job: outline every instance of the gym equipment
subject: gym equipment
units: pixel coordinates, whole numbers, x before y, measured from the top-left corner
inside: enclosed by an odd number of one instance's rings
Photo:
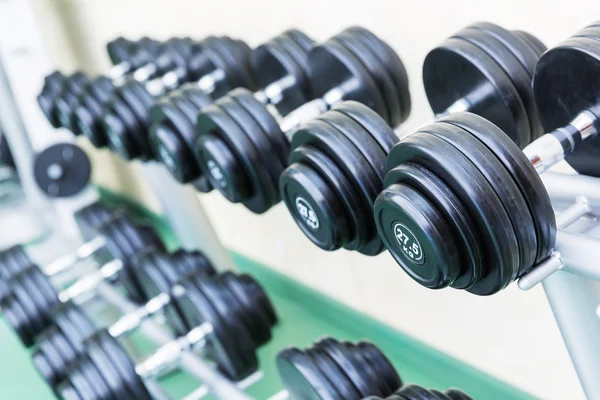
[[[204,92],[212,97],[219,97],[234,87],[255,87],[248,63],[250,49],[244,42],[224,36],[220,37],[211,36],[192,44],[188,55],[178,67],[166,74],[161,79],[151,81],[144,85],[135,81],[128,82],[116,89],[101,118],[101,129],[108,139],[108,147],[127,160],[137,159],[148,160],[154,157],[147,137],[150,120],[150,108],[157,97],[187,82],[195,81]]]
[[[82,208],[75,213],[74,217],[83,238],[85,239],[95,237],[98,227],[109,221],[112,216],[114,211],[103,205],[100,201],[96,201]]]
[[[249,92],[239,89],[202,110],[197,121],[196,156],[212,185],[231,202],[240,202],[255,213],[263,213],[279,202],[280,196],[277,186],[281,174],[287,165],[290,145],[285,135],[291,136],[301,124],[318,116],[340,101],[354,99],[374,109],[391,125],[395,126],[406,119],[410,110],[410,97],[408,91],[408,79],[400,59],[388,45],[366,29],[352,26],[310,50],[307,61],[309,79],[315,99],[293,111],[279,123],[266,107],[256,100]]]
[[[443,392],[435,390],[429,390],[417,385],[412,384],[404,386],[392,395],[383,399],[379,397],[371,396],[363,400],[473,400],[468,395],[461,391],[456,389],[449,389]]]
[[[277,355],[276,362],[279,374],[288,393],[287,398],[307,400],[360,400],[369,396],[375,396],[386,397],[391,395],[403,385],[402,381],[395,369],[379,348],[367,341],[361,341],[355,344],[348,342],[342,342],[330,337],[325,337],[307,349],[302,350],[293,347],[285,349]]]
[[[154,151],[176,180],[182,183],[194,182],[195,187],[202,192],[207,192],[213,189],[194,157],[196,135],[195,128],[197,116],[201,109],[211,104],[216,97],[207,95],[205,91],[196,85],[189,83],[163,97],[153,105],[151,112],[150,140]],[[298,30],[292,29],[286,31],[254,49],[250,56],[250,65],[261,90],[253,93],[252,105],[259,101],[261,107],[267,106],[276,115],[285,115],[310,99],[310,91],[306,64],[309,50],[314,46],[314,41]]]
[[[521,152],[496,125],[473,114],[461,113],[445,117],[403,140],[393,149],[388,158],[385,188],[375,203],[375,216],[380,235],[394,258],[412,278],[428,288],[456,287],[480,295],[490,295],[501,290],[536,266],[551,265],[550,273],[561,267],[560,256],[553,252],[556,240],[556,220],[549,197],[539,175],[582,144],[593,147],[599,124],[596,81],[595,74],[600,66],[600,45],[595,25],[579,32],[572,38],[547,51],[538,61],[533,79],[533,89],[541,120],[546,127],[559,127],[531,143]]]
[[[282,174],[279,183],[281,196],[297,224],[308,238],[324,250],[332,251],[343,247],[367,255],[378,255],[384,248],[373,218],[373,205],[384,184],[386,158],[399,139],[394,132],[375,112],[355,102],[344,102],[296,131],[292,140],[288,166]],[[488,23],[477,23],[463,29],[429,53],[424,62],[423,77],[428,99],[438,119],[446,115],[465,110],[483,115],[506,129],[514,141],[524,144],[541,131],[533,98],[531,83],[535,62],[543,52],[544,46],[532,35],[518,31],[512,32]]]
[[[74,144],[68,143],[57,143],[45,149],[40,153],[35,156],[34,165],[34,175],[36,183],[44,193],[50,197],[57,198],[62,198],[74,196],[83,190],[89,184],[91,177],[91,163],[85,152],[81,148]]]
[[[152,399],[144,382],[145,379],[154,379],[175,368],[183,352],[191,351],[200,352],[217,364],[219,369],[231,379],[239,381],[257,370],[258,362],[255,352],[257,347],[270,339],[271,328],[276,321],[276,315],[266,295],[258,283],[248,275],[238,275],[227,272],[210,277],[193,274],[180,281],[170,292],[152,300],[156,303],[176,307],[182,320],[192,328],[188,333],[162,346],[146,360],[136,365],[114,336],[119,336],[133,325],[137,326],[139,318],[135,314],[131,317],[127,315],[109,329],[101,329],[84,340],[82,357],[68,369],[66,379],[57,385],[56,392],[64,399],[98,399],[110,397],[119,398]],[[115,328],[123,322],[127,329]]]
[[[142,37],[135,41],[131,41],[122,37],[119,37],[114,40],[107,43],[106,50],[113,66],[109,69],[108,76],[112,81],[118,84],[130,73],[146,64],[152,60],[160,50],[162,43],[147,37]]]
[[[44,78],[44,84],[40,93],[37,98],[40,108],[52,126],[55,128],[61,127],[62,122],[58,114],[56,107],[57,100],[62,96],[68,97],[69,101],[74,101],[81,92],[85,86],[89,84],[89,78],[81,72],[77,72],[67,77],[57,70]]]
[[[142,294],[130,273],[129,263],[132,257],[140,250],[148,246],[164,249],[162,242],[154,229],[147,225],[136,225],[128,218],[124,212],[116,211],[107,222],[97,228],[97,236],[80,246],[75,252],[67,254],[42,267],[37,267],[34,261],[29,257],[25,248],[18,245],[0,253],[0,279],[6,284],[12,281],[15,277],[26,269],[34,266],[39,269],[42,275],[50,279],[57,279],[72,271],[76,264],[93,256],[102,266],[95,274],[87,275],[76,285],[71,286],[69,290],[63,294],[65,300],[70,297],[78,296],[80,291],[85,292],[88,285],[93,286],[94,280],[109,277],[122,283],[131,299],[140,299]]]
[[[70,301],[54,306],[51,317],[52,325],[37,337],[36,349],[32,356],[36,367],[49,385],[55,387],[65,376],[67,369],[83,352],[83,340],[97,331],[97,327],[82,309],[75,302]],[[181,249],[169,254],[154,248],[149,248],[136,256],[132,266],[149,300],[162,293],[167,293],[180,278],[193,274],[200,274],[205,277],[216,274],[214,268],[202,253],[195,251],[190,252]],[[145,320],[158,312],[163,306],[161,302],[155,300],[147,303],[135,311],[126,315],[108,329],[113,337],[121,337],[132,332]],[[189,328],[184,326],[175,309],[171,308],[166,310],[167,323],[178,337],[189,333]]]

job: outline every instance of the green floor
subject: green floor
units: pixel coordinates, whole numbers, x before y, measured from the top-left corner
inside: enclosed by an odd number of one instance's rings
[[[274,333],[274,339],[259,352],[264,378],[246,391],[258,400],[263,400],[283,388],[275,370],[274,360],[278,351],[290,345],[303,347],[325,335],[347,340],[369,339],[380,347],[393,362],[405,382],[416,383],[430,388],[445,389],[449,387],[457,387],[468,393],[475,399],[533,399],[533,397],[442,353],[435,350],[416,340],[386,326],[281,275],[238,254],[233,255],[239,270],[250,273],[262,283],[276,307],[281,320]],[[3,321],[0,325],[0,342],[2,346],[0,369],[0,399],[52,399],[52,394],[38,377],[30,361],[27,350],[23,348]],[[163,382],[170,393],[182,395],[190,391],[194,382],[181,374],[174,374]],[[167,233],[165,225],[154,219],[162,233]]]

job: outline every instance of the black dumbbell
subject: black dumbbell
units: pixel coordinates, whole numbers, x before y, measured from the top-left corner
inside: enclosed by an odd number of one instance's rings
[[[429,390],[417,385],[412,384],[404,386],[392,395],[387,397],[384,399],[375,396],[371,396],[363,400],[472,400],[472,398],[463,392],[457,389],[449,389],[442,392],[433,389]]]
[[[554,130],[531,143],[521,152],[500,128],[476,115],[464,113],[445,117],[401,141],[389,155],[384,190],[375,202],[375,214],[380,234],[392,256],[413,279],[429,288],[456,287],[480,295],[494,294],[550,257],[556,242],[556,221],[549,196],[538,174],[570,154],[576,147],[583,148],[582,154],[594,151],[599,124],[598,88],[596,75],[600,69],[600,28],[595,24],[582,30],[570,39],[547,51],[538,61],[533,79],[533,90],[539,115],[545,128]],[[416,264],[399,243],[400,234],[423,254],[423,261]],[[405,227],[399,232],[394,228],[397,223]],[[474,250],[478,251],[479,257],[474,259]],[[576,76],[575,80],[564,78]]]
[[[196,156],[212,185],[230,201],[240,202],[255,213],[263,213],[280,201],[278,183],[281,174],[287,165],[290,147],[286,134],[291,136],[301,123],[317,117],[335,104],[350,99],[359,101],[374,109],[392,125],[396,125],[405,120],[410,110],[410,97],[408,91],[408,81],[402,62],[390,46],[365,29],[354,27],[345,30],[312,49],[308,56],[308,73],[314,99],[288,114],[280,124],[264,105],[260,104],[249,92],[239,89],[202,110],[197,121]]]
[[[133,331],[145,320],[164,308],[164,303],[158,295],[162,293],[167,293],[178,280],[191,274],[199,274],[207,276],[216,274],[214,268],[202,253],[195,251],[178,250],[174,253],[168,254],[154,248],[149,248],[137,254],[132,264],[146,299],[155,299],[122,318],[108,329],[113,337],[120,337]],[[36,349],[33,354],[34,365],[52,388],[63,379],[68,368],[83,351],[83,341],[98,329],[84,311],[73,302],[64,302],[53,308],[51,319],[54,324],[37,337]],[[186,335],[189,331],[173,307],[165,309],[167,324],[177,336]]]
[[[209,192],[212,188],[194,157],[194,148],[197,135],[195,129],[197,116],[200,110],[213,102],[215,96],[208,96],[205,90],[194,84],[187,84],[162,98],[153,105],[151,113],[150,139],[152,148],[174,177],[181,183],[193,182],[197,189],[203,192]],[[292,29],[286,31],[254,49],[250,56],[250,62],[254,75],[261,90],[253,94],[256,100],[274,110],[276,114],[285,115],[310,99],[310,88],[308,82],[307,63],[308,53],[314,45],[314,41],[298,30]]]
[[[163,43],[155,43],[155,46],[145,46],[139,45],[136,52],[127,60],[127,65],[133,65],[136,69],[118,79],[111,78],[113,70],[109,71],[109,77],[101,76],[97,77],[84,87],[77,98],[62,97],[57,100],[56,105],[57,113],[62,121],[62,126],[70,130],[76,135],[84,134],[93,144],[99,147],[106,145],[106,138],[98,133],[98,121],[103,111],[104,107],[112,97],[117,87],[124,84],[129,80],[143,83],[165,75],[172,71],[185,67],[191,49],[192,41],[188,38],[172,38]]]
[[[68,370],[66,379],[55,388],[61,398],[72,399],[131,398],[152,399],[144,383],[144,379],[154,379],[175,368],[183,353],[190,351],[198,351],[216,363],[218,367],[228,378],[238,381],[255,372],[259,368],[255,352],[258,346],[270,338],[271,328],[276,320],[274,311],[266,295],[258,283],[248,275],[238,275],[229,272],[211,277],[192,275],[179,282],[164,299],[173,298],[165,305],[175,307],[181,318],[191,329],[188,334],[162,346],[150,357],[137,365],[108,330],[100,330],[85,340],[83,356]]]
[[[297,224],[308,238],[323,249],[331,251],[343,248],[369,255],[378,255],[384,248],[372,216],[374,202],[384,186],[386,171],[386,159],[399,138],[376,113],[355,102],[345,102],[313,122],[304,125],[295,133],[288,167],[283,173],[279,183],[282,198]],[[532,36],[522,32],[511,32],[492,24],[478,23],[463,29],[427,55],[423,69],[423,79],[430,104],[438,116],[466,110],[486,116],[511,132],[511,137],[522,144],[539,135],[540,127],[530,84],[535,62],[543,52],[543,44],[535,48],[529,43],[540,43]],[[404,246],[411,254],[415,252]]]
[[[4,282],[12,282],[16,276],[26,269],[35,266],[46,279],[54,279],[60,282],[65,281],[64,277],[68,276],[69,280],[74,279],[66,272],[71,272],[77,263],[93,256],[103,266],[96,272],[86,277],[76,285],[70,287],[69,291],[65,292],[64,296],[76,296],[78,292],[86,289],[85,283],[92,285],[94,280],[110,273],[112,279],[117,280],[123,285],[132,299],[142,300],[140,290],[135,281],[130,275],[129,260],[136,252],[148,246],[153,246],[163,249],[163,244],[157,233],[150,225],[136,225],[122,212],[115,212],[107,222],[98,227],[96,236],[78,248],[75,252],[67,254],[42,267],[38,267],[28,255],[26,249],[22,246],[15,246],[5,251],[0,254],[0,279]]]
[[[86,75],[80,72],[76,72],[68,77],[57,71],[47,76],[44,83],[42,90],[37,99],[40,108],[52,126],[56,128],[61,127],[62,122],[56,108],[56,104],[59,98],[65,97],[72,101],[76,99],[90,80]]]
[[[341,342],[333,338],[328,337],[317,342],[312,346],[303,350],[294,347],[285,349],[277,355],[276,362],[280,377],[288,393],[288,398],[292,399],[313,400],[360,400],[369,396],[375,396],[386,397],[391,395],[402,386],[403,382],[393,366],[379,348],[367,341],[361,341],[355,344],[348,342]]]
[[[181,66],[166,74],[162,78],[151,81],[145,85],[132,81],[118,87],[107,105],[101,118],[102,131],[107,138],[109,148],[127,160],[137,159],[148,160],[154,156],[148,140],[148,131],[150,120],[150,109],[157,96],[161,96],[187,82],[194,81],[211,97],[218,97],[235,87],[254,87],[253,77],[248,66],[249,47],[243,42],[224,36],[218,37],[210,36],[192,45],[188,56],[185,60],[185,66]]]
[[[160,50],[161,42],[155,40],[148,37],[142,37],[134,42],[124,38],[120,37],[106,44],[106,50],[112,65],[107,74],[109,78],[117,83],[129,74],[152,60]]]

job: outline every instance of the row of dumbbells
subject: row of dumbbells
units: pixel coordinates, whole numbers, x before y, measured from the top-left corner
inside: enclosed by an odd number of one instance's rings
[[[160,159],[180,182],[194,182],[201,192],[216,189],[231,201],[243,203],[249,210],[262,214],[282,199],[305,235],[324,250],[344,248],[375,256],[386,248],[411,277],[428,288],[454,287],[480,295],[495,294],[551,256],[556,237],[556,222],[548,195],[538,175],[574,151],[570,163],[582,173],[598,173],[594,158],[584,157],[597,149],[598,113],[596,77],[600,52],[600,25],[594,23],[547,52],[542,42],[526,32],[506,30],[490,23],[475,23],[456,33],[427,55],[423,68],[424,85],[430,103],[438,119],[400,141],[392,129],[407,118],[410,108],[408,79],[399,57],[387,44],[365,29],[352,27],[318,45],[311,44],[299,59],[288,33],[245,53],[251,62],[237,62],[238,67],[247,66],[248,81],[259,82],[259,93],[239,88],[225,95],[226,91],[242,84],[228,83],[222,91],[210,92],[216,74],[229,83],[228,68],[216,69],[197,80],[192,97],[201,96],[207,101],[194,103],[185,93],[187,88],[174,91],[153,104],[151,95],[143,106],[133,92],[117,89],[103,122],[105,134],[121,144],[138,144],[147,151],[143,159]],[[544,135],[544,128],[555,130]]]
[[[84,233],[90,240],[76,251],[42,267],[36,265],[24,247],[16,246],[0,254],[0,304],[6,319],[27,347],[34,347],[33,364],[61,399],[152,399],[151,391],[144,382],[149,379],[155,379],[175,369],[182,351],[199,351],[216,363],[220,371],[233,381],[244,379],[259,369],[256,350],[270,340],[278,316],[261,286],[250,275],[228,272],[218,273],[204,255],[196,251],[178,250],[167,254],[155,230],[146,225],[135,224],[123,211],[109,211],[99,204],[94,204],[78,212],[77,218]],[[276,359],[280,374],[291,397],[298,399],[361,399],[367,396],[390,396],[395,392],[402,399],[422,399],[428,392],[431,399],[470,399],[459,391],[451,390],[443,394],[412,385],[404,386],[388,359],[373,345],[364,341],[354,345],[329,338],[319,341],[313,348],[302,351],[294,348],[283,350]],[[96,327],[93,316],[86,313],[86,305],[102,282],[118,284],[132,300],[143,305],[106,328]],[[147,359],[136,364],[120,341],[140,327],[144,321],[159,314],[164,316],[176,339],[160,348]],[[75,265],[92,256],[104,265],[91,272]],[[71,273],[68,280],[57,279],[74,269],[82,269],[80,276]]]

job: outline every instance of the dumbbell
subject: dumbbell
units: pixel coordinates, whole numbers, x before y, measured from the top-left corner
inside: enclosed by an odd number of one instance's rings
[[[441,392],[433,389],[429,390],[417,385],[412,384],[404,386],[392,395],[387,397],[384,399],[375,396],[371,396],[363,400],[471,400],[473,399],[463,392],[457,389],[449,389],[443,392]]]
[[[207,192],[213,189],[194,158],[194,151],[196,135],[195,130],[197,116],[201,109],[213,103],[215,96],[209,96],[197,85],[189,83],[168,94],[155,103],[151,109],[150,142],[154,151],[176,180],[182,183],[192,182],[200,192]],[[270,108],[274,114],[284,116],[311,98],[306,65],[309,51],[314,45],[314,41],[302,32],[295,29],[290,29],[264,43],[251,51],[250,64],[258,85],[261,89],[253,94],[252,104],[259,103]]]
[[[399,138],[375,112],[355,102],[344,102],[313,122],[307,123],[296,132],[292,141],[289,165],[281,176],[279,187],[283,200],[299,227],[309,239],[324,250],[332,251],[343,247],[367,255],[376,255],[385,249],[376,229],[376,221],[372,218],[375,200],[384,186],[386,171],[386,159]],[[423,65],[423,77],[428,99],[437,117],[465,110],[483,115],[510,132],[511,138],[522,145],[541,132],[531,87],[531,78],[536,61],[544,51],[543,45],[531,35],[520,31],[512,32],[488,23],[476,23],[458,32],[428,54]]]
[[[155,99],[187,82],[195,81],[202,90],[211,97],[218,97],[235,87],[254,87],[253,77],[248,66],[249,47],[242,41],[223,36],[219,37],[211,36],[193,44],[190,54],[187,58],[185,67],[176,69],[166,74],[159,80],[154,80],[145,85],[132,81],[117,88],[101,117],[101,132],[107,139],[109,148],[127,160],[137,159],[148,160],[154,156],[148,140],[148,131],[150,120],[150,109]]]
[[[342,342],[327,336],[308,348],[303,350],[293,347],[285,349],[277,355],[276,364],[281,379],[288,393],[288,399],[316,400],[359,400],[369,396],[375,396],[386,397],[391,395],[403,385],[402,380],[391,363],[378,347],[367,341],[360,341],[356,343]],[[274,396],[271,398],[285,398],[281,397]]]
[[[132,256],[141,249],[148,246],[155,246],[163,250],[164,246],[156,231],[150,225],[136,225],[122,212],[115,212],[109,221],[98,227],[96,236],[82,245],[73,253],[69,253],[42,267],[35,267],[40,269],[40,273],[48,279],[55,279],[60,278],[73,269],[76,264],[93,256],[103,265],[98,271],[83,278],[77,285],[73,284],[64,296],[70,297],[78,295],[79,291],[85,291],[87,284],[93,286],[94,281],[105,275],[109,275],[114,279],[122,283],[130,297],[135,300],[139,300],[141,295],[139,288],[131,277],[128,264]],[[0,279],[4,282],[12,282],[16,276],[26,269],[36,265],[23,246],[14,246],[0,254]]]
[[[384,188],[375,204],[375,217],[380,234],[392,256],[413,279],[429,288],[455,287],[480,295],[491,295],[501,290],[536,266],[552,264],[560,268],[560,257],[553,252],[556,240],[556,221],[549,196],[539,175],[578,147],[590,146],[582,152],[593,152],[599,125],[597,96],[600,91],[596,79],[600,66],[600,31],[597,23],[582,30],[570,39],[547,51],[538,61],[533,78],[533,92],[540,118],[545,128],[554,130],[531,143],[522,151],[512,143],[501,129],[481,117],[465,113],[448,116],[402,140],[389,154]],[[417,261],[404,247],[417,249],[422,256]],[[545,270],[545,274],[553,273],[555,269]]]
[[[387,44],[365,29],[354,27],[345,30],[312,49],[308,56],[308,75],[313,94],[316,98],[293,111],[279,123],[264,105],[260,104],[249,92],[238,89],[214,104],[203,109],[197,120],[196,156],[212,185],[231,202],[240,202],[255,213],[264,213],[280,200],[277,184],[281,174],[286,166],[289,153],[289,143],[286,135],[292,136],[301,123],[319,116],[323,112],[343,100],[353,99],[362,102],[380,113],[389,124],[396,125],[406,119],[410,110],[410,98],[405,70],[398,56]]]
[[[40,107],[53,127],[58,128],[62,126],[72,128],[70,112],[81,96],[92,102],[96,99],[103,99],[112,88],[110,79],[100,76],[90,81],[85,75],[79,72],[67,77],[57,70],[45,78],[42,90],[37,99]],[[114,67],[109,71],[109,76],[114,76],[116,80],[122,78],[126,72],[145,63],[156,52],[159,43],[151,39],[145,37],[135,42],[131,42],[123,38],[118,38],[108,43],[107,49]]]
[[[34,364],[49,385],[53,387],[64,378],[67,369],[83,351],[83,340],[98,330],[96,326],[83,310],[72,301],[58,304],[51,312],[52,325],[37,337],[36,349],[33,354]],[[215,275],[215,269],[202,253],[195,251],[178,250],[173,253],[167,254],[155,248],[149,248],[137,254],[132,264],[146,299],[152,299],[162,293],[167,293],[180,278],[196,273],[205,276]],[[133,331],[145,320],[164,308],[159,296],[157,300],[151,301],[138,309],[122,318],[108,329],[113,337],[120,337]],[[184,326],[175,309],[165,309],[167,323],[176,336],[186,335],[190,330]]]
[[[120,398],[152,399],[144,383],[145,379],[155,379],[175,368],[184,352],[192,351],[201,353],[216,363],[220,371],[230,379],[238,381],[255,372],[259,368],[255,352],[258,346],[270,338],[271,328],[276,321],[276,316],[268,298],[258,283],[248,275],[227,272],[210,277],[193,274],[182,280],[171,290],[170,295],[165,293],[162,302],[166,306],[175,307],[181,318],[191,329],[188,333],[162,346],[146,360],[136,365],[133,360],[114,337],[110,330],[102,329],[84,340],[84,354],[69,368],[66,378],[57,386],[56,391],[62,399],[85,399]],[[130,318],[126,315],[122,320]]]
[[[58,115],[63,122],[62,126],[70,130],[76,135],[85,134],[93,144],[101,147],[105,145],[105,138],[96,134],[91,130],[85,129],[96,126],[104,108],[114,94],[115,89],[130,80],[149,84],[152,79],[156,79],[154,86],[169,73],[185,67],[191,51],[192,40],[188,38],[172,38],[163,43],[157,43],[152,51],[143,51],[140,60],[140,53],[133,55],[128,64],[134,63],[137,67],[128,74],[119,79],[114,80],[104,76],[99,76],[86,86],[76,98],[63,97],[57,100],[56,106]],[[137,61],[131,60],[137,56]]]

